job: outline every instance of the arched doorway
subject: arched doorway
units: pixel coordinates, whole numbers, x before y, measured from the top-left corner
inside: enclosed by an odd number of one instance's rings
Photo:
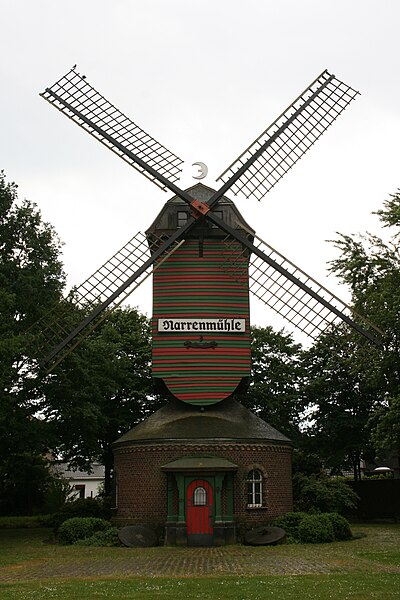
[[[233,491],[234,475],[239,467],[226,459],[216,456],[193,455],[179,458],[162,466],[162,470],[168,474],[167,516],[165,534],[165,545],[192,545],[202,546],[235,543],[235,524],[233,520]]]
[[[214,516],[213,503],[213,487],[209,481],[202,479],[197,479],[190,482],[187,488],[186,501],[187,540],[189,545],[198,546],[205,546],[212,545],[213,535],[213,520]]]

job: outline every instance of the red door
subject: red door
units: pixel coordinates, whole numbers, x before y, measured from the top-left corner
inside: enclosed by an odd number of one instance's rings
[[[206,546],[212,544],[213,532],[213,524],[212,520],[213,510],[213,491],[212,486],[208,481],[199,479],[191,482],[187,488],[187,508],[186,512],[187,528],[188,545],[193,545]]]

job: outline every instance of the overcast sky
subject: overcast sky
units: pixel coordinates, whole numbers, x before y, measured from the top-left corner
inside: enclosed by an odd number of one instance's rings
[[[369,214],[400,187],[399,156],[400,124],[400,4],[399,0],[205,0],[196,3],[190,0],[0,0],[1,16],[0,57],[0,165],[9,179],[18,182],[20,195],[37,203],[45,219],[53,224],[64,244],[64,261],[70,284],[79,284],[140,229],[144,232],[169,197],[37,95],[75,65],[91,84],[154,137],[186,161],[181,186],[194,185],[192,162],[201,161],[208,165],[210,175],[202,182],[214,188],[216,178],[319,74],[325,68],[361,93],[309,152],[262,201],[237,199],[239,209],[258,235],[328,287],[346,298],[346,290],[337,286],[333,276],[326,277],[326,263],[337,254],[328,242],[337,232],[379,231],[377,219]],[[149,284],[130,301],[151,316],[151,292]],[[272,321],[263,304],[253,303],[253,324],[265,325]]]

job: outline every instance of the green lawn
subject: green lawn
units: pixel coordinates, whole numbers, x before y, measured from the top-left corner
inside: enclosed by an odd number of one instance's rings
[[[220,548],[157,548],[145,549],[65,547],[43,543],[43,539],[50,534],[45,530],[0,530],[0,600],[72,599],[81,600],[103,598],[114,600],[169,599],[255,600],[259,599],[286,600],[343,600],[396,599],[400,597],[400,525],[364,525],[352,529],[366,533],[365,537],[341,543],[314,545],[292,545],[258,548],[235,546]]]

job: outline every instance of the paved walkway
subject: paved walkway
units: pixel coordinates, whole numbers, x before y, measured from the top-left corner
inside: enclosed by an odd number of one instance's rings
[[[211,576],[248,576],[318,574],[328,574],[338,572],[377,572],[400,573],[400,567],[346,555],[346,560],[341,555],[339,544],[334,544],[330,553],[321,557],[317,547],[306,546],[304,552],[299,552],[299,547],[289,548],[272,547],[258,548],[235,546],[220,548],[162,548],[140,549],[116,548],[86,548],[84,552],[76,553],[77,549],[69,548],[67,552],[56,547],[46,552],[42,560],[35,559],[18,562],[0,568],[0,582],[31,581],[37,579],[91,578],[96,577],[106,578],[111,577],[122,578],[132,576],[165,577]]]

